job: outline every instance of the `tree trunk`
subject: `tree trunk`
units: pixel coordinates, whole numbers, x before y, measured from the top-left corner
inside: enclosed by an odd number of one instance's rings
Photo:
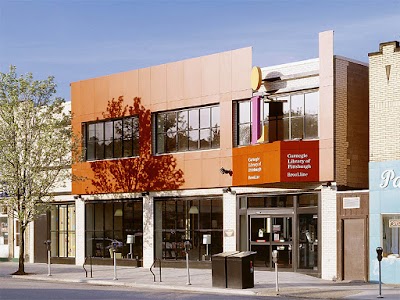
[[[24,264],[25,248],[24,243],[25,245],[25,233],[26,227],[21,224],[23,223],[19,222],[20,230],[20,234],[19,239],[20,243],[19,254],[19,264],[18,271],[16,272],[18,275],[22,275],[26,274],[24,270]]]

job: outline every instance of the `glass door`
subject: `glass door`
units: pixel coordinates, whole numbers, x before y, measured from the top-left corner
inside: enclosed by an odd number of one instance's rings
[[[317,270],[318,266],[318,223],[317,214],[308,213],[308,214],[298,214],[299,222],[298,233],[299,239],[298,262],[297,269],[306,269]]]
[[[293,257],[292,253],[293,245],[293,218],[290,216],[270,216],[250,215],[250,250],[257,252],[255,259],[255,266],[272,268],[271,258],[273,250],[278,250],[279,256],[278,263],[281,268],[293,268]]]

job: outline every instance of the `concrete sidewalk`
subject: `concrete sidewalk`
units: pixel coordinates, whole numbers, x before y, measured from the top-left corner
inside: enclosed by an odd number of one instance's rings
[[[156,289],[177,290],[188,292],[214,293],[221,294],[275,296],[275,272],[255,270],[254,277],[255,287],[248,289],[229,289],[212,287],[212,274],[210,269],[190,269],[190,277],[191,285],[187,285],[187,269],[173,268],[162,268],[162,282],[159,282],[159,268],[154,269],[156,283],[149,269],[121,266],[117,266],[117,280],[114,280],[114,271],[113,266],[107,266],[93,265],[93,278],[90,278],[90,270],[86,279],[83,267],[72,265],[51,265],[51,276],[47,276],[48,269],[46,264],[26,264],[25,271],[32,274],[25,276],[13,276],[13,278],[35,280],[83,283],[98,285],[116,285],[136,288],[142,290]],[[288,272],[279,272],[279,295],[284,296],[298,298],[321,299],[376,299],[378,295],[378,284],[344,282],[336,282],[328,281],[298,273]],[[382,285],[382,294],[385,299],[400,299],[400,285]],[[15,265],[15,271],[18,267],[17,263],[7,262],[2,264]]]

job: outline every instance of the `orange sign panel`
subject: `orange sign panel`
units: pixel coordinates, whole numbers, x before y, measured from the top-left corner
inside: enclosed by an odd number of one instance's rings
[[[319,141],[280,141],[266,144],[254,145],[233,149],[233,185],[255,185],[267,183],[288,182],[310,182],[319,180]]]

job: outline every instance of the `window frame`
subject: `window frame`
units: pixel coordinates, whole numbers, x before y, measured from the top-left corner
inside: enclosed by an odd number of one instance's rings
[[[139,115],[133,115],[121,118],[105,119],[100,121],[84,122],[81,124],[82,132],[82,147],[84,150],[84,161],[97,161],[102,160],[135,157],[139,156],[140,139],[139,130]],[[129,138],[125,138],[125,125],[128,119],[131,121],[130,134]],[[106,123],[112,123],[110,131],[112,132],[107,132],[111,136],[106,135]],[[120,135],[116,138],[116,124],[119,123],[121,127],[119,130],[121,131]],[[130,153],[126,153],[125,148],[128,140],[131,144]],[[97,127],[102,127],[102,137],[98,138],[97,136],[98,132]],[[105,146],[109,140],[111,145],[111,151]],[[102,151],[98,155],[98,149],[102,147]],[[116,143],[120,142],[119,148],[116,148]],[[95,141],[90,141],[91,137],[95,137]],[[96,139],[97,139],[101,142],[100,146]],[[106,141],[106,136],[109,138]]]
[[[385,218],[388,220],[393,219],[400,220],[400,213],[383,213],[385,214],[381,214],[381,243],[383,247],[383,255],[384,257],[388,257],[388,255],[395,254],[400,255],[400,227],[395,227],[397,230],[397,236],[398,234],[397,241],[398,245],[397,246],[398,253],[394,253],[390,251],[388,251],[388,242],[386,236],[386,230],[390,228],[389,226],[385,227]],[[391,249],[393,249],[393,245],[391,245]],[[393,235],[392,232],[391,235]]]
[[[269,143],[274,141],[297,140],[308,140],[319,139],[319,107],[320,103],[319,94],[319,89],[314,89],[310,90],[270,96],[272,102],[265,102],[260,98],[260,127],[266,126],[268,130],[273,122],[275,126],[274,137],[268,136],[268,140],[264,143]],[[235,101],[236,118],[236,134],[234,143],[236,147],[251,145],[252,135],[252,116],[251,99],[243,99]],[[283,103],[281,116],[271,115],[270,103],[277,103],[279,102],[274,100],[286,99],[288,101]],[[307,95],[316,94],[316,112],[312,114],[308,113]],[[241,113],[240,104],[242,103],[247,103],[249,111],[250,122],[241,122]],[[301,115],[296,115],[293,110],[292,106],[294,97],[301,97]],[[316,129],[309,125],[310,129],[311,128],[317,131],[312,133],[307,132],[307,119],[316,118]],[[241,127],[246,125],[249,126],[249,133],[245,141],[241,141]],[[294,124],[297,120],[301,128],[301,134],[293,135]],[[264,112],[268,109],[268,113]]]
[[[219,104],[213,104],[211,105],[186,108],[182,109],[159,112],[154,113],[155,117],[153,119],[156,123],[154,127],[154,152],[157,154],[162,154],[202,150],[217,149],[220,147],[220,142],[215,142],[215,138],[216,134],[220,134],[220,113]],[[214,111],[218,111],[218,118],[213,118]],[[201,118],[204,111],[207,111],[205,118]],[[208,125],[204,123],[203,119],[207,120]],[[214,120],[218,120],[217,124],[213,124]],[[172,123],[174,126],[168,126],[168,123]],[[203,140],[200,137],[205,136]],[[218,106],[218,110],[214,109]]]

